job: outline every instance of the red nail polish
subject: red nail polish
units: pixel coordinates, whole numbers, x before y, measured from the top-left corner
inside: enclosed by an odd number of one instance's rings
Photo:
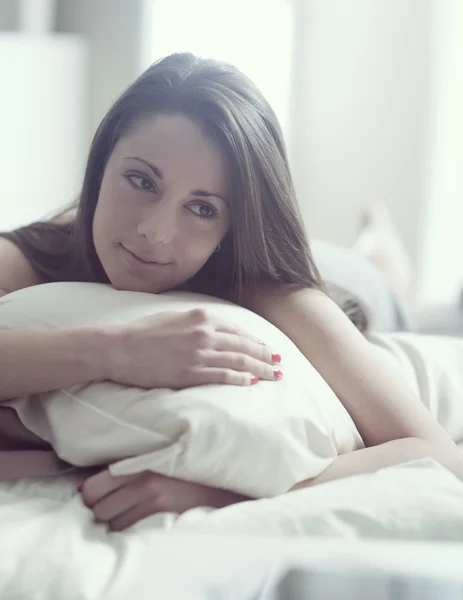
[[[258,339],[258,344],[262,345],[263,346],[267,346],[263,341],[259,340]]]
[[[83,489],[83,483],[80,483],[77,487],[77,489],[76,487],[78,493],[81,493]]]
[[[275,379],[280,380],[283,376],[283,374],[281,370],[277,368],[274,368],[274,375]]]
[[[254,385],[258,383],[259,382],[259,378],[256,376],[252,376],[251,381],[251,385]]]
[[[281,357],[280,354],[276,353],[272,353],[272,361],[278,363],[282,362],[281,361]]]

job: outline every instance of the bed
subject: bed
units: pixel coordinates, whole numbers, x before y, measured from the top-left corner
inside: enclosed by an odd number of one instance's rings
[[[75,492],[77,477],[69,475],[52,480],[23,480],[0,485],[0,597],[4,600],[117,600],[132,597],[141,600],[152,598],[202,600],[280,599],[365,598],[404,600],[451,600],[463,597],[463,484],[432,460],[421,460],[273,498],[240,504],[219,510],[196,509],[179,516],[168,514],[156,515],[123,533],[112,533],[92,519],[92,515]]]
[[[217,510],[198,508],[182,515],[166,514],[155,515],[123,533],[112,533],[94,520],[75,489],[83,476],[70,474],[51,479],[27,479],[0,483],[0,600],[147,600],[152,598],[201,600],[302,599],[373,598],[377,600],[454,600],[463,598],[463,483],[432,460],[421,460],[291,493]],[[392,302],[386,321],[374,320],[385,331],[404,328],[400,311]],[[320,262],[326,254],[318,246],[315,250]],[[382,296],[387,304],[390,294],[386,289]],[[371,307],[381,307],[381,302],[371,300]]]

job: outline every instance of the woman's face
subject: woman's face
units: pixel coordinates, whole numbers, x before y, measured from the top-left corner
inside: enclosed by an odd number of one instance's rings
[[[185,282],[197,273],[216,249],[230,226],[228,198],[228,175],[226,162],[219,148],[198,125],[182,115],[158,115],[134,129],[117,143],[105,169],[93,223],[93,238],[98,257],[111,283],[118,289],[156,293],[171,289]]]

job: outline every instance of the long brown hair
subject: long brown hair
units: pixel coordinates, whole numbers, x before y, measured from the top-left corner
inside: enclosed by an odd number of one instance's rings
[[[273,282],[325,289],[312,257],[296,199],[282,134],[275,114],[255,85],[236,68],[220,62],[198,58],[190,54],[174,54],[153,64],[117,99],[101,123],[92,142],[75,219],[68,223],[40,222],[17,230],[7,236],[19,246],[41,277],[47,281],[74,280],[109,282],[96,253],[92,232],[93,219],[105,167],[117,141],[146,119],[161,113],[183,114],[197,123],[218,143],[227,156],[233,186],[231,202],[232,225],[222,244],[221,251],[212,255],[206,264],[193,279],[187,282],[186,289],[222,297],[240,303],[247,285]],[[361,329],[366,323],[362,311],[349,296],[351,318]]]

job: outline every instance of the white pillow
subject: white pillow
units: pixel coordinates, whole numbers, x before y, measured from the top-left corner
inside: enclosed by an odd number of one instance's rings
[[[324,484],[298,490],[280,497],[236,504],[214,512],[204,507],[192,509],[181,515],[171,524],[175,532],[185,530],[197,533],[212,533],[224,536],[231,534],[260,537],[304,536],[312,540],[316,538],[346,538],[352,540],[362,538],[416,540],[426,540],[436,542],[463,542],[463,483],[448,470],[431,458],[423,458],[384,468],[377,471],[331,481]],[[138,529],[163,524],[162,515],[153,515],[146,521],[139,524]]]
[[[97,382],[18,399],[10,402],[27,428],[52,444],[59,457],[77,466],[111,464],[111,473],[118,475],[150,470],[174,477],[232,490],[254,497],[265,497],[282,493],[301,480],[318,475],[340,454],[362,447],[362,441],[350,417],[331,389],[289,339],[275,327],[252,312],[227,302],[198,295],[171,292],[160,295],[118,291],[110,286],[79,283],[53,283],[22,290],[0,299],[0,329],[43,329],[126,322],[149,314],[172,310],[181,311],[201,307],[238,325],[264,341],[282,356],[283,379],[277,382],[260,382],[254,386],[245,387],[210,385],[181,390],[157,389],[146,390],[107,382]]]

